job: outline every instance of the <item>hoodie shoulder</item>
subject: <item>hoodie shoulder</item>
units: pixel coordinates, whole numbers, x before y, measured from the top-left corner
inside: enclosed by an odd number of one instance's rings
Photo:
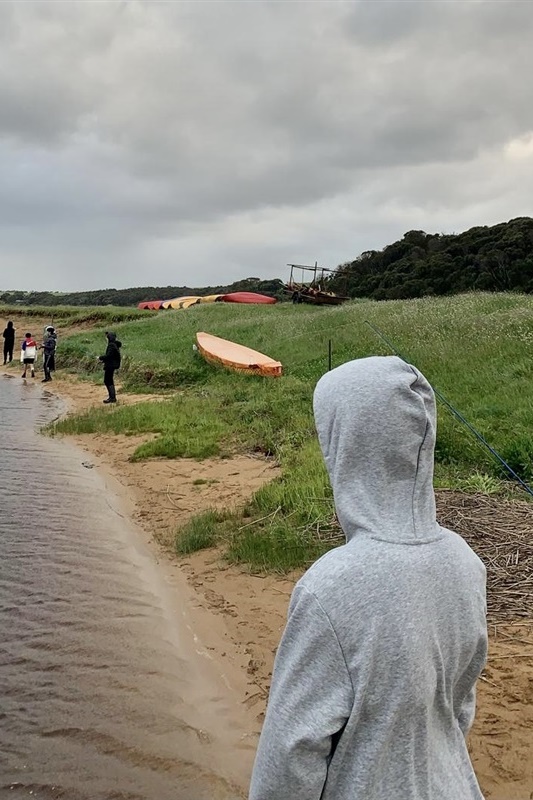
[[[462,536],[458,533],[449,529],[442,528],[443,533],[448,537],[450,544],[453,548],[461,562],[470,567],[473,571],[485,576],[486,574],[486,569],[483,562]]]
[[[311,566],[298,582],[297,586],[302,587],[318,598],[335,595],[339,591],[343,593],[345,589],[346,581],[359,581],[360,576],[365,574],[366,553],[368,546],[372,546],[368,540],[361,539],[356,542],[339,546],[326,553]]]
[[[346,544],[329,551],[310,567],[298,583],[317,598],[319,602],[334,613],[335,608],[344,604],[347,595],[351,596],[351,602],[365,605],[369,597],[374,595],[377,587],[385,588],[399,569],[404,580],[411,580],[421,571],[444,569],[450,576],[460,577],[471,586],[483,586],[486,580],[486,570],[484,564],[468,544],[459,534],[444,528],[439,528],[440,535],[432,541],[408,546],[367,536],[356,537]]]

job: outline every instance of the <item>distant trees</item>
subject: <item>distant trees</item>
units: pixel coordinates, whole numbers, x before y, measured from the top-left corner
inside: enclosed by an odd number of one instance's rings
[[[28,292],[18,291],[0,292],[0,302],[9,305],[20,303],[26,305],[36,305],[103,306],[107,305],[122,306],[135,306],[144,300],[169,299],[184,295],[203,295],[234,292],[239,291],[251,291],[285,299],[282,281],[278,279],[264,280],[257,278],[247,278],[228,285],[222,285],[196,288],[186,286],[140,287],[125,289],[110,289],[91,291],[66,293],[50,292]]]
[[[379,300],[412,298],[428,295],[444,295],[476,290],[533,292],[533,218],[521,217],[493,226],[478,226],[460,234],[428,234],[421,230],[410,230],[399,240],[379,251],[373,250],[365,251],[352,261],[342,264],[328,281],[328,288],[340,294]],[[242,291],[251,291],[273,296],[280,300],[288,300],[281,279],[262,280],[256,277],[250,277],[230,284],[195,288],[186,286],[142,287],[67,293],[35,292],[0,292],[0,302],[7,304],[97,306],[107,305],[134,306],[145,300],[169,299],[183,295],[202,295]]]
[[[330,282],[330,289],[356,297],[365,297],[380,300],[460,293],[472,290],[533,292],[533,219],[525,216],[493,226],[479,226],[460,234],[429,234],[419,230],[408,231],[403,238],[379,251],[366,251],[353,261],[340,265]]]

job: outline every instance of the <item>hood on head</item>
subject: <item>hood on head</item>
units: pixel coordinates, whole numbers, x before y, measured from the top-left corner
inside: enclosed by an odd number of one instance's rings
[[[13,327],[13,323],[12,321],[8,321],[7,324],[7,329],[12,329]]]
[[[435,398],[429,383],[417,369],[395,356],[363,358],[349,362],[324,375],[316,385],[313,404],[318,437],[332,485],[337,515],[348,541],[355,535],[364,534],[387,540],[412,544],[434,539],[439,530],[436,520],[433,475],[436,417]]]
[[[114,343],[116,344],[118,348],[120,348],[122,343],[118,340],[116,334],[113,332],[106,332],[106,336],[108,340],[110,343]]]
[[[52,326],[50,325],[45,328],[45,329],[47,332],[51,332],[52,334],[55,330],[56,329]]]

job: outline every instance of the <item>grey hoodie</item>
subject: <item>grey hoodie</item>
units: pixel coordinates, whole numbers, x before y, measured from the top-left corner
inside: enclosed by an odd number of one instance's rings
[[[433,487],[433,466],[436,419],[434,395],[423,375],[396,357],[374,357],[350,362],[325,375],[315,388],[314,409],[319,439],[331,481],[337,514],[348,542],[316,561],[296,586],[291,599],[287,624],[276,659],[268,707],[253,774],[249,800],[478,800],[482,797],[468,754],[465,739],[475,714],[475,683],[485,663],[487,647],[484,566],[460,536],[437,525]]]

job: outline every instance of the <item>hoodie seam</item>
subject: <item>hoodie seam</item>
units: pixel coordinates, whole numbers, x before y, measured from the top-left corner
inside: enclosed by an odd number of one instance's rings
[[[429,426],[429,421],[426,420],[425,432],[418,452],[416,469],[414,482],[413,483],[413,489],[412,493],[411,506],[413,525],[413,534],[416,540],[418,539],[415,515],[415,496],[417,488],[417,481],[419,473],[421,454],[427,438]]]
[[[417,488],[417,481],[419,473],[421,454],[426,442],[430,425],[429,421],[426,416],[426,421],[424,433],[420,446],[418,450],[416,467],[413,485],[411,504],[411,509],[413,528],[413,534],[415,539],[418,539],[415,515],[415,496]],[[411,386],[414,392],[419,379],[419,375],[417,371],[412,369],[416,376],[416,380]],[[417,395],[423,403],[422,397],[416,392]]]
[[[303,590],[312,597],[318,607],[327,621],[328,625],[332,632],[341,654],[352,692],[353,697],[355,698],[355,691],[350,670],[347,662],[346,657],[337,633],[327,612],[322,605],[315,593],[303,586]]]

